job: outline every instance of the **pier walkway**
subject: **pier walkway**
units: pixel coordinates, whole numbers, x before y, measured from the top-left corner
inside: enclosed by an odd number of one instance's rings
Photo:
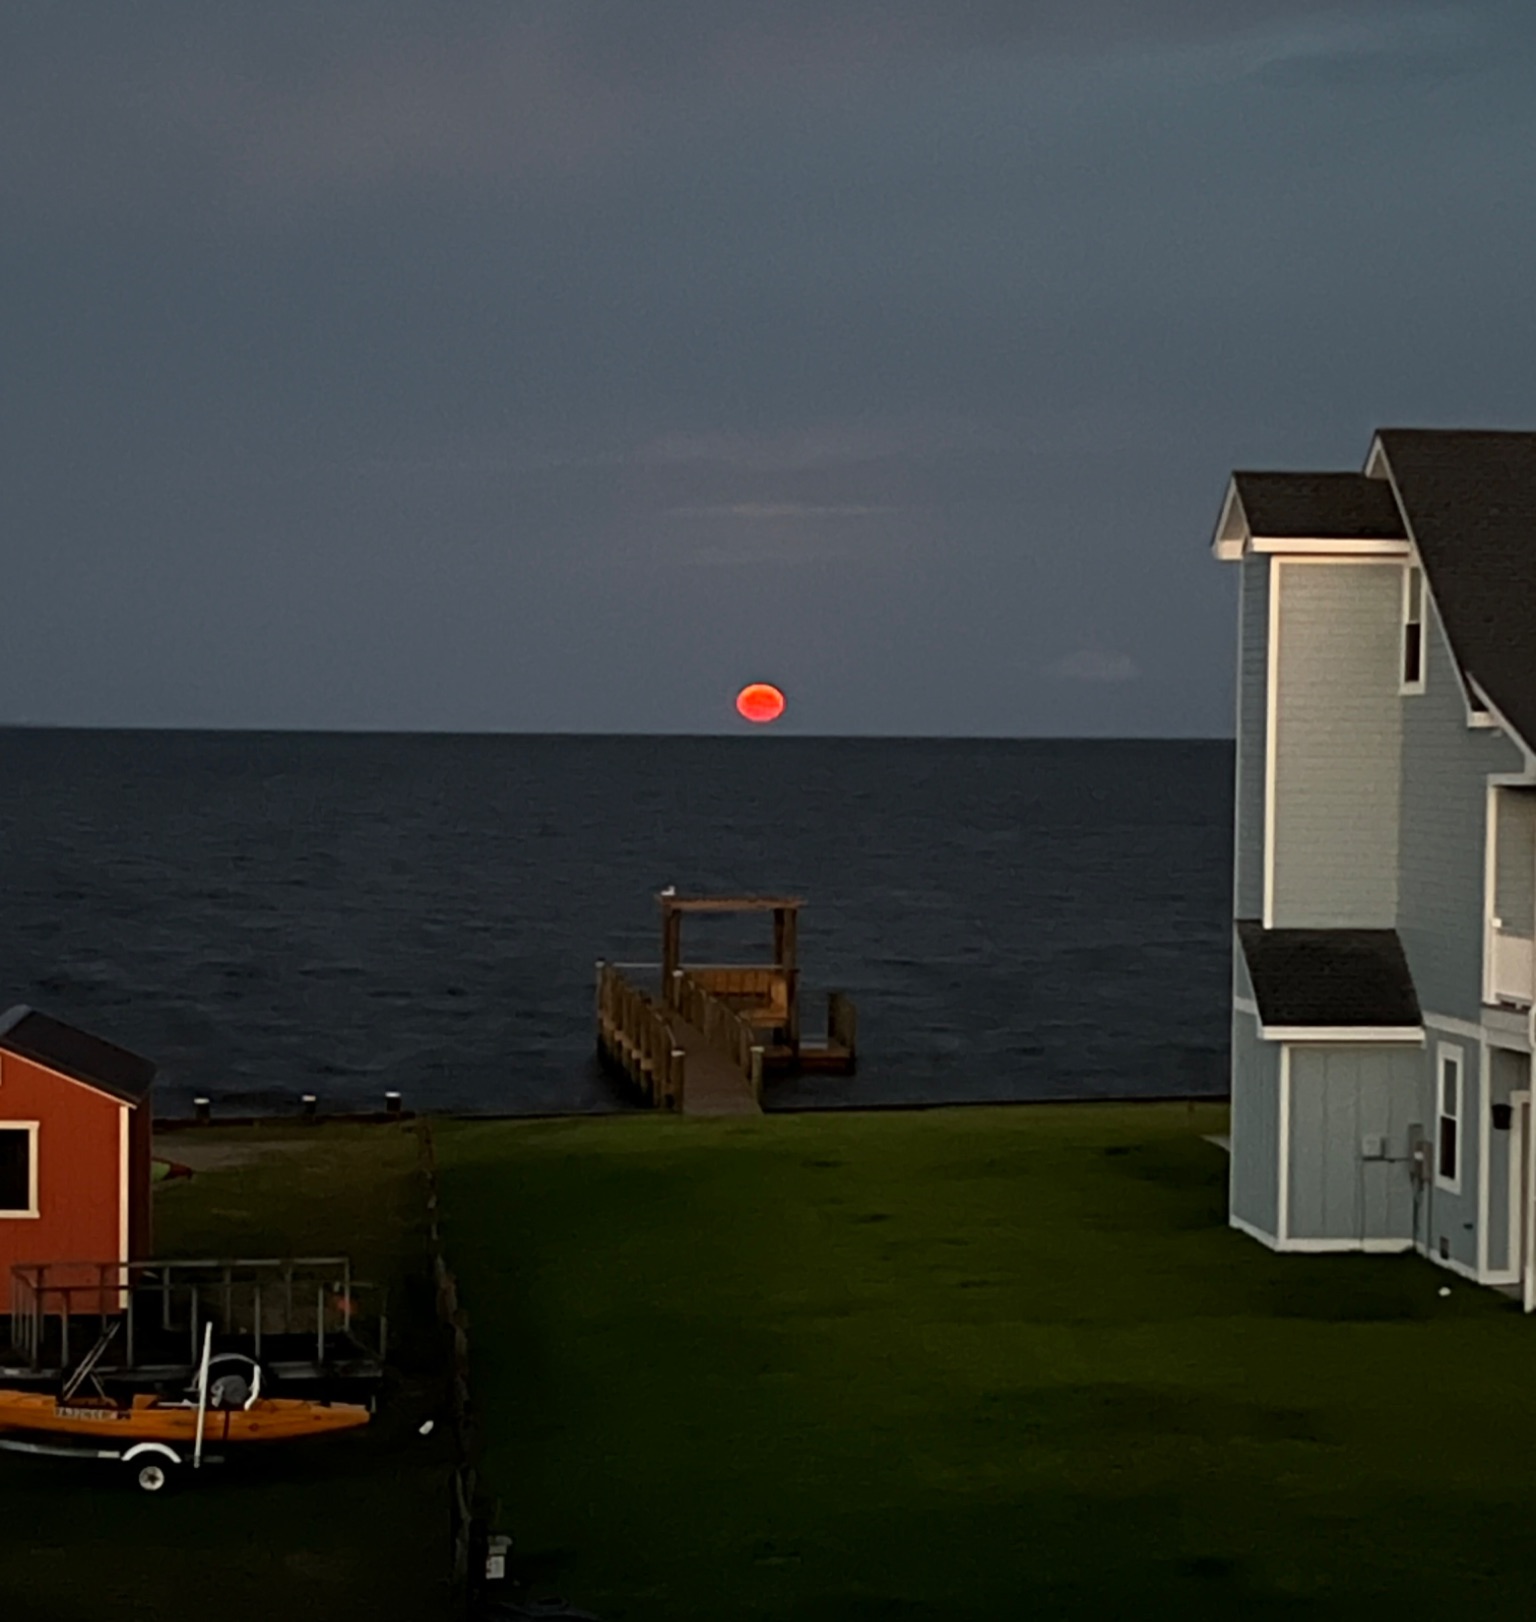
[[[856,1021],[852,1002],[839,991],[828,995],[827,1039],[813,1043],[802,1040],[796,946],[798,899],[778,897],[680,897],[668,890],[659,897],[663,916],[662,958],[660,964],[597,964],[597,1043],[602,1060],[625,1075],[653,1106],[692,1115],[747,1115],[760,1114],[765,1070],[827,1070],[851,1073],[855,1063]],[[680,930],[685,914],[743,912],[772,915],[774,948],[770,962],[751,964],[684,964]]]

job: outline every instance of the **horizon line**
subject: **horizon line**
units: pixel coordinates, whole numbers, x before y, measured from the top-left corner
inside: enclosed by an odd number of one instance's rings
[[[0,733],[72,733],[233,735],[339,737],[590,739],[727,739],[777,736],[780,741],[997,742],[1162,743],[1235,742],[1235,733],[1200,734],[1072,734],[829,732],[782,731],[766,727],[734,728],[728,731],[640,731],[385,727],[274,726],[250,725],[129,724],[0,722]]]

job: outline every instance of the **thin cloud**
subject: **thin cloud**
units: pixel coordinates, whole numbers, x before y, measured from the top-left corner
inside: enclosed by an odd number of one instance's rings
[[[888,514],[901,510],[890,506],[854,504],[758,503],[743,502],[730,504],[676,507],[668,510],[667,516],[697,518],[723,518],[753,521],[771,520],[795,522],[828,518],[854,518]]]
[[[1059,680],[1104,684],[1124,683],[1139,679],[1141,672],[1134,660],[1126,653],[1085,647],[1056,661],[1048,669],[1048,673]]]

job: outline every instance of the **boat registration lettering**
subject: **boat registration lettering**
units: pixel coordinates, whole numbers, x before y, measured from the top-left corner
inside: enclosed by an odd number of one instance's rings
[[[62,1418],[104,1422],[125,1421],[130,1417],[125,1411],[118,1409],[88,1408],[80,1408],[57,1405],[55,1411],[56,1416]]]

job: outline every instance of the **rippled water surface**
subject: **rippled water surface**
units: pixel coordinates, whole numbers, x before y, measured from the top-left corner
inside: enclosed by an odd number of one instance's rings
[[[229,1109],[286,1108],[306,1090],[336,1104],[369,1103],[396,1088],[412,1106],[497,1112],[603,1110],[628,1102],[591,1062],[593,960],[657,957],[656,889],[788,892],[806,897],[800,936],[808,1029],[815,1029],[824,988],[846,989],[860,1008],[860,1073],[775,1084],[769,1105],[904,1103],[1224,1090],[1228,1019],[1231,751],[1229,743],[406,736],[0,731],[0,1003],[26,1002],[145,1053],[161,1064],[160,1108],[179,1111],[201,1090]],[[696,955],[729,959],[746,939],[722,925],[695,935]]]

